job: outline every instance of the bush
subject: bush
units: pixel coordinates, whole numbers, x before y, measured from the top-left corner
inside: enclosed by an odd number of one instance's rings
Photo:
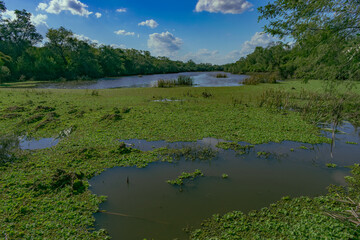
[[[276,83],[279,78],[278,74],[276,73],[263,73],[259,74],[253,74],[248,78],[245,79],[242,83],[245,85],[256,85],[260,83]]]

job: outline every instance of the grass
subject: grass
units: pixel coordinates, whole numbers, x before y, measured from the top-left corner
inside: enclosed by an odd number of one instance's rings
[[[192,77],[187,76],[183,76],[182,75],[178,76],[177,80],[169,80],[159,79],[156,84],[156,87],[161,88],[168,88],[178,86],[191,86],[193,85],[193,81]]]
[[[228,78],[227,74],[223,73],[225,74],[223,74],[220,73],[216,75],[216,78]]]
[[[86,90],[57,90],[0,88],[0,136],[26,135],[36,138],[66,136],[54,148],[31,151],[16,151],[10,161],[2,162],[0,166],[0,235],[12,239],[106,239],[106,231],[93,231],[94,220],[93,215],[98,209],[99,204],[106,197],[94,196],[88,189],[87,180],[108,168],[119,166],[131,166],[144,167],[149,163],[159,160],[157,152],[142,152],[129,148],[118,142],[118,139],[136,139],[176,141],[194,141],[207,137],[254,144],[270,142],[280,142],[285,140],[310,143],[331,142],[320,134],[319,129],[312,123],[304,118],[299,112],[275,109],[269,106],[259,106],[262,92],[271,88],[286,91],[316,90],[321,88],[321,83],[314,81],[303,85],[299,80],[284,83],[237,87],[211,88],[152,88],[118,89],[90,91]],[[270,212],[264,212],[265,215],[274,214],[276,220],[279,211],[294,209],[299,215],[295,218],[294,227],[280,224],[280,218],[273,225],[267,217],[268,230],[274,227],[285,230],[279,234],[289,234],[297,226],[301,230],[300,219],[311,219],[311,223],[319,221],[332,227],[338,222],[323,216],[315,205],[324,200],[302,198],[288,205],[280,203]],[[339,222],[332,231],[342,238],[350,235],[352,230]],[[244,215],[229,213],[222,223],[230,223],[237,227],[237,222],[241,223]],[[246,226],[249,231],[256,227],[263,215],[253,215]],[[185,100],[177,102],[152,102],[163,98]],[[324,233],[325,226],[320,224],[318,234]],[[329,203],[328,208],[334,210],[338,206]],[[203,97],[204,93],[211,93],[211,97]],[[344,231],[342,235],[336,231],[340,228]],[[310,214],[314,213],[315,219],[309,218]],[[212,155],[204,151],[204,156]]]

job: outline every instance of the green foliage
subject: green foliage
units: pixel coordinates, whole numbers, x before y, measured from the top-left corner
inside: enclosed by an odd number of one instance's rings
[[[252,73],[250,77],[246,78],[242,83],[245,85],[256,85],[262,83],[277,83],[278,78],[279,80],[278,74],[274,73]]]
[[[329,168],[336,168],[337,166],[337,164],[332,163],[328,163],[325,165]]]
[[[192,78],[188,76],[184,76],[180,75],[177,80],[169,80],[159,79],[157,82],[156,87],[161,88],[166,88],[178,86],[192,86],[193,84],[193,80]]]
[[[180,175],[174,180],[167,180],[167,184],[168,183],[172,185],[177,185],[179,186],[184,184],[184,180],[193,180],[197,177],[200,176],[204,176],[204,174],[200,171],[202,170],[196,169],[195,171],[190,173],[184,172]]]

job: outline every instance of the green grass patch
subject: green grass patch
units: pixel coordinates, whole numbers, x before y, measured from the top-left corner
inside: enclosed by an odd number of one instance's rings
[[[14,151],[11,156],[6,152],[9,159],[0,163],[0,234],[11,239],[106,239],[106,231],[93,231],[94,219],[93,215],[98,209],[98,205],[106,198],[93,195],[88,189],[87,180],[107,169],[117,166],[131,166],[144,167],[151,162],[158,161],[162,151],[167,156],[173,156],[195,158],[202,156],[207,159],[214,154],[206,150],[202,151],[184,150],[175,153],[169,150],[157,150],[150,152],[142,152],[128,147],[117,140],[122,139],[136,139],[176,141],[194,141],[208,137],[253,144],[272,142],[293,141],[311,143],[331,142],[321,134],[318,127],[304,118],[301,113],[293,111],[284,112],[265,106],[259,106],[262,93],[270,87],[290,91],[299,91],[303,88],[317,90],[318,82],[305,84],[295,81],[278,84],[262,84],[254,86],[210,88],[153,88],[90,90],[56,90],[5,88],[0,89],[0,136],[27,136],[37,138],[64,136],[54,148],[32,151]],[[322,215],[317,207],[313,207],[319,200],[304,200],[290,205],[279,205],[273,210],[280,211],[282,206],[289,209],[295,207],[298,217],[294,218],[294,225],[301,229],[301,221],[310,221],[303,231],[314,222],[320,221],[329,225],[328,231],[341,238],[352,234],[345,225]],[[282,224],[280,218],[265,229],[286,229],[274,236],[293,236],[286,224]],[[254,229],[262,215],[256,215],[249,223],[244,231]],[[178,102],[153,102],[153,99],[182,99]],[[325,225],[319,225],[318,235],[324,233]],[[240,214],[230,222],[239,221],[244,216]],[[225,146],[236,149],[241,147],[237,145]],[[325,205],[335,210],[337,205]],[[314,213],[315,219],[310,218]],[[343,233],[337,232],[341,228]],[[305,210],[300,210],[303,205]]]

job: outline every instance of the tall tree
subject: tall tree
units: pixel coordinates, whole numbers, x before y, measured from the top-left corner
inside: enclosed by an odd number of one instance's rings
[[[43,38],[41,34],[37,33],[36,28],[31,21],[31,13],[29,13],[25,10],[19,11],[21,10],[15,10],[15,14],[16,16],[14,20],[8,19],[3,20],[4,22],[0,27],[0,40],[13,43],[14,44],[22,49],[28,46],[33,46],[40,42]]]
[[[46,36],[49,40],[49,41],[46,45],[62,58],[62,60],[64,65],[68,65],[68,61],[66,57],[66,51],[70,49],[71,43],[71,41],[73,37],[73,32],[64,28],[65,27],[59,27],[61,28],[57,29],[50,28],[47,33]]]

